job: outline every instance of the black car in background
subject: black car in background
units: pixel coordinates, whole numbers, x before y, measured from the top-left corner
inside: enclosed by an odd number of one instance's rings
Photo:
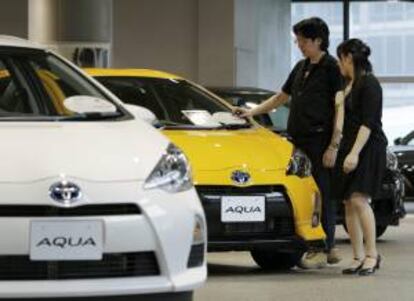
[[[398,165],[403,175],[405,183],[405,201],[414,201],[414,130],[405,136],[401,138],[397,138],[394,142],[395,145],[390,148],[398,158]]]
[[[407,151],[396,152],[397,156],[392,151],[387,151],[387,169],[383,180],[381,192],[373,200],[371,204],[373,208],[376,219],[377,233],[377,237],[383,235],[389,225],[398,226],[401,218],[405,216],[404,198],[405,190],[404,180],[400,170],[401,167],[406,176],[410,172],[410,183],[414,183],[413,174],[414,176],[414,132],[412,132],[411,139],[411,147],[407,145]],[[242,87],[208,87],[209,90],[226,100],[234,106],[243,106],[249,108],[253,108],[275,94],[273,91],[258,88]],[[275,132],[288,138],[286,131],[289,112],[289,104],[286,104],[269,113],[255,116],[256,121]],[[342,200],[338,199],[337,214],[337,224],[341,224],[345,226],[344,211],[344,206],[342,206]],[[398,161],[403,157],[406,159],[410,158],[410,162],[404,170],[404,165],[398,165]],[[405,143],[405,138],[401,138],[401,144]]]

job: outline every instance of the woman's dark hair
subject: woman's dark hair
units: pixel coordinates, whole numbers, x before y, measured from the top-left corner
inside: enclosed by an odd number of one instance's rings
[[[317,17],[313,17],[311,18],[305,19],[297,23],[293,27],[293,32],[297,35],[302,36],[306,38],[314,40],[318,38],[322,40],[320,47],[322,51],[327,51],[329,47],[329,33],[330,35],[329,29],[326,23],[321,19]]]
[[[342,42],[337,48],[337,55],[340,59],[342,55],[346,56],[352,53],[352,57],[354,68],[355,77],[354,79],[354,83],[358,82],[362,75],[367,73],[371,73],[373,70],[371,62],[368,59],[371,53],[370,47],[362,41],[358,39],[350,39]]]

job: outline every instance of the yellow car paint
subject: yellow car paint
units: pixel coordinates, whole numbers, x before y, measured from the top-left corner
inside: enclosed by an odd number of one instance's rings
[[[249,171],[252,180],[245,186],[262,185],[282,185],[286,187],[286,192],[290,198],[293,209],[296,233],[306,241],[321,240],[326,237],[321,225],[312,228],[311,221],[314,210],[314,197],[319,191],[312,177],[300,178],[293,175],[285,175],[293,150],[293,145],[284,138],[256,124],[251,129],[228,130],[163,130],[164,134],[174,143],[183,150],[188,157],[192,167],[194,184],[200,186],[205,185],[236,186],[231,180],[230,175],[233,170]],[[145,77],[174,80],[184,80],[181,77],[160,71],[145,69],[95,69],[84,69],[90,75],[97,77],[101,76],[112,77]],[[220,99],[225,106],[230,107],[225,101]]]

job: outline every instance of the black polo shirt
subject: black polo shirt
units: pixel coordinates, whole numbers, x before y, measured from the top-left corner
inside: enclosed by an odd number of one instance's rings
[[[291,96],[290,109],[287,131],[294,139],[298,139],[312,136],[316,134],[323,133],[329,136],[332,134],[334,114],[335,110],[335,96],[337,92],[343,88],[343,80],[336,59],[327,53],[320,60],[317,64],[311,64],[309,59],[299,61],[291,72],[287,80],[283,86],[282,91]],[[308,75],[305,76],[308,71]]]

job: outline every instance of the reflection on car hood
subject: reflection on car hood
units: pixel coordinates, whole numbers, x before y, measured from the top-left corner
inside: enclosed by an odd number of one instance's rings
[[[141,121],[132,120],[119,122],[70,122],[60,123],[40,122],[14,123],[8,122],[0,123],[0,136],[2,140],[0,151],[0,182],[29,182],[63,175],[93,181],[125,181],[146,179],[160,158],[162,153],[167,147],[168,141],[149,125]]]
[[[199,130],[173,130],[164,132],[172,141],[184,151],[189,158],[194,171],[217,171],[232,168],[239,168],[251,170],[264,171],[282,169],[286,169],[288,163],[292,153],[292,145],[284,139],[265,129],[261,128],[248,129],[228,131],[224,130],[211,130],[207,131]]]

